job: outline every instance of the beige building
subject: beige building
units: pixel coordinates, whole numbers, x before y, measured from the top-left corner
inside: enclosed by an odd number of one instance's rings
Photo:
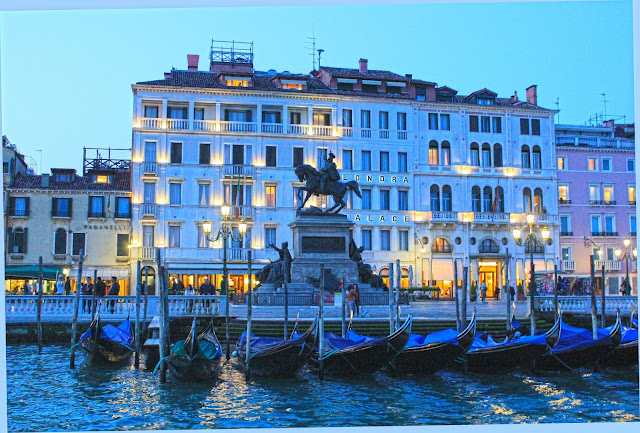
[[[93,275],[96,269],[99,276],[108,281],[113,276],[118,277],[121,295],[129,294],[129,248],[131,229],[131,190],[130,170],[89,169],[84,176],[78,175],[74,169],[52,169],[51,174],[18,176],[6,190],[7,194],[5,243],[6,247],[6,269],[5,290],[13,291],[37,270],[39,257],[42,257],[47,279],[52,279],[62,274],[71,276],[75,288],[80,251],[84,251],[83,278]],[[46,285],[50,292],[52,286]]]

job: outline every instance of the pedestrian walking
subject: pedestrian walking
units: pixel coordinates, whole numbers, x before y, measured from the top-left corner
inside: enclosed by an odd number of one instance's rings
[[[111,286],[109,289],[108,295],[111,296],[117,296],[119,295],[120,287],[116,277],[114,276],[111,278],[112,282]],[[110,309],[112,314],[114,313],[115,305],[116,300],[111,300],[110,303]]]
[[[64,293],[65,295],[69,295],[71,291],[71,281],[69,276],[67,276],[64,285]]]
[[[515,296],[515,290],[512,284],[509,288],[509,294],[511,302],[514,302]]]
[[[356,306],[355,301],[356,297],[356,293],[353,287],[353,285],[348,285],[347,288],[346,298],[347,311],[347,315],[350,317],[355,314]]]
[[[627,294],[627,290],[626,281],[624,278],[623,280],[620,287],[620,291],[622,296],[626,296]]]
[[[483,281],[480,287],[481,297],[481,302],[484,303],[485,303],[487,288],[485,281]]]
[[[56,295],[64,295],[65,285],[64,280],[64,276],[60,276],[57,282],[56,283]]]
[[[87,296],[91,296],[93,295],[94,285],[92,280],[91,277],[87,277],[87,281],[85,285],[85,291],[84,295]],[[89,313],[91,313],[93,308],[92,307],[92,300],[90,299],[85,299],[84,303],[83,304],[83,312],[84,310],[84,306],[86,306]]]
[[[360,300],[361,300],[359,288],[357,283],[354,283],[353,288],[353,289],[355,293],[355,314],[356,316],[360,316]]]

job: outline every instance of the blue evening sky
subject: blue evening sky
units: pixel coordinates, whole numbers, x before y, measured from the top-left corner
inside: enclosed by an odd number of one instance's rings
[[[386,69],[456,88],[462,95],[486,87],[507,98],[515,91],[524,100],[526,86],[538,84],[538,104],[555,110],[556,97],[560,99],[560,122],[584,124],[590,116],[604,111],[602,92],[606,94],[608,114],[627,115],[627,122],[633,122],[632,2],[626,0],[609,2],[579,2],[263,7],[233,8],[3,12],[1,19],[2,132],[27,155],[39,159],[36,149],[43,149],[43,168],[72,167],[81,170],[82,147],[131,147],[132,103],[131,83],[160,78],[173,67],[186,70],[186,54],[200,54],[200,70],[207,70],[211,39],[254,41],[255,69],[309,73],[313,64],[306,44],[314,26],[318,49],[323,48],[322,65],[356,68],[360,57],[367,58],[371,69]]]

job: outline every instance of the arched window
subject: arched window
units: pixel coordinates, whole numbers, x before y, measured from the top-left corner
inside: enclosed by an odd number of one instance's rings
[[[481,197],[480,188],[477,186],[473,186],[472,189],[471,193],[472,197],[472,211],[475,212],[481,212]]]
[[[483,212],[491,212],[492,202],[492,191],[491,187],[487,186],[486,185],[483,189],[482,199],[483,205]]]
[[[524,188],[523,191],[523,211],[526,213],[531,213],[532,211],[532,203],[531,190],[528,188]]]
[[[496,209],[494,209],[494,212],[497,212],[504,213],[504,192],[502,187],[498,186],[495,190],[495,197]]]
[[[450,143],[447,141],[443,141],[440,147],[440,151],[441,165],[448,166],[452,165],[451,164],[450,147]]]
[[[529,169],[531,168],[530,159],[530,151],[528,146],[527,145],[523,145],[521,149],[522,161],[522,168],[525,169]]]
[[[494,167],[503,167],[502,147],[499,143],[495,143],[493,149],[493,153]]]
[[[544,253],[544,245],[539,243],[533,243],[533,252],[536,253]],[[527,243],[525,246],[525,253],[530,255],[531,251],[532,243]]]
[[[536,145],[536,146],[533,147],[532,152],[532,168],[535,169],[541,169],[541,151],[540,147]]]
[[[67,251],[67,234],[66,230],[62,228],[58,228],[55,232],[54,245],[54,254],[59,255],[65,255]]]
[[[430,199],[431,211],[439,211],[440,209],[440,198],[439,187],[436,185],[432,185],[430,188]]]
[[[540,188],[536,188],[534,191],[533,210],[534,213],[544,213],[544,209],[543,200],[542,190]]]
[[[447,239],[443,238],[437,238],[432,244],[431,251],[435,253],[451,253],[452,251],[452,247],[450,243]]]
[[[481,165],[485,167],[490,167],[491,165],[491,147],[489,143],[484,143],[482,146],[482,163]]]
[[[429,144],[429,164],[432,165],[439,165],[438,148],[438,144],[435,140],[431,140]]]
[[[499,253],[499,246],[497,242],[492,239],[488,238],[482,241],[479,245],[479,253]]]
[[[479,147],[478,143],[473,143],[471,144],[470,149],[470,164],[473,166],[478,166],[480,165],[479,154]]]
[[[151,266],[146,266],[141,269],[141,279],[143,294],[144,292],[144,285],[146,280],[148,288],[148,295],[155,295],[155,269]]]
[[[451,187],[448,185],[444,185],[442,189],[442,211],[449,211],[449,213],[452,209],[452,196]]]

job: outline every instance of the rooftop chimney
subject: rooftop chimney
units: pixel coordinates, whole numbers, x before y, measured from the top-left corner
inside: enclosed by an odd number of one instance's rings
[[[518,102],[518,100],[517,91],[514,91],[514,96],[513,94],[512,99],[514,102]]]
[[[50,186],[50,175],[48,174],[42,174],[41,177],[41,187],[45,187],[45,188]]]
[[[169,72],[165,72],[164,74],[164,78],[167,79],[169,79],[171,75],[171,73]]]
[[[362,73],[364,73],[368,72],[368,60],[366,59],[362,59],[362,57],[359,61],[359,71]]]
[[[603,122],[603,126],[613,128],[614,126],[614,120],[612,119],[608,120],[606,120]]]
[[[537,105],[537,85],[530,85],[526,90],[526,97],[527,103],[538,106]]]
[[[199,60],[199,55],[189,54],[187,55],[188,65],[188,70],[191,71],[196,71],[198,70]]]
[[[405,74],[405,77],[410,80],[412,79],[412,74]]]

